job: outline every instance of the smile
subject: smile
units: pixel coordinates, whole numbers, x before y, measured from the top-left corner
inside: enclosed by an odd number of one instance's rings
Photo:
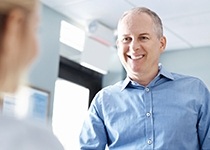
[[[140,55],[136,56],[130,55],[132,56],[129,55],[128,57],[133,60],[135,60],[143,58],[145,55]]]

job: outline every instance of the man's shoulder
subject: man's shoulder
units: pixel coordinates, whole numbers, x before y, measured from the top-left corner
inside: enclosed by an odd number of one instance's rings
[[[106,86],[104,87],[100,90],[98,92],[96,95],[97,98],[101,97],[108,96],[112,95],[113,93],[116,94],[120,92],[121,91],[124,84],[124,80],[121,80],[117,82]]]
[[[106,86],[102,88],[102,91],[111,91],[120,90],[122,87],[124,83],[124,80],[121,80],[117,82],[110,85]]]
[[[174,81],[178,81],[182,82],[186,84],[189,83],[190,85],[194,85],[192,84],[197,85],[206,86],[204,82],[198,77],[192,75],[177,73],[172,73],[174,72],[170,73],[173,75],[174,79]]]
[[[174,79],[180,79],[193,80],[200,80],[198,77],[191,75],[179,73],[171,72],[172,76],[173,74]]]

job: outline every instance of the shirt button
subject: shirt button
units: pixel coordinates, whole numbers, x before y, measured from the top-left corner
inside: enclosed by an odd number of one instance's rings
[[[147,117],[150,117],[151,115],[150,111],[149,113],[148,111],[146,114]]]
[[[149,88],[145,88],[146,92],[149,92],[151,90]]]
[[[150,146],[152,144],[152,140],[150,139],[149,138],[147,142]]]

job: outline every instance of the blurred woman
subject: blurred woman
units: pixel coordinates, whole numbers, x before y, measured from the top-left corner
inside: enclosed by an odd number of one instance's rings
[[[6,93],[15,93],[18,89],[23,77],[30,65],[36,57],[38,51],[38,47],[37,30],[39,22],[39,0],[0,0],[0,96],[2,96]],[[60,150],[64,148],[62,146],[51,130],[46,127],[41,126],[34,123],[30,123],[27,121],[19,120],[3,116],[0,116],[0,149],[5,150]]]

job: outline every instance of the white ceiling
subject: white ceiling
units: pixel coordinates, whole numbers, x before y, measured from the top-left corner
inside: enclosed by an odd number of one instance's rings
[[[126,10],[131,8],[135,6],[145,6],[157,12],[162,19],[164,26],[164,33],[167,38],[167,50],[172,50],[193,48],[206,46],[210,46],[210,0],[153,0],[41,0],[43,4],[48,6],[66,16],[74,20],[80,24],[84,25],[90,20],[97,20],[101,23],[114,30],[116,29],[117,22],[122,13]]]

